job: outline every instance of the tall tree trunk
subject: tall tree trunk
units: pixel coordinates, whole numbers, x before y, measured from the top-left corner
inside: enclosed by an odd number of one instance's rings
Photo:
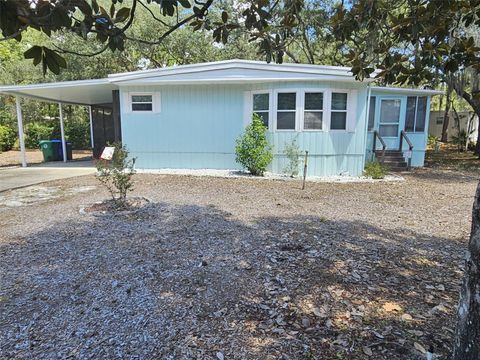
[[[476,146],[475,150],[475,154],[477,154],[480,158],[480,129],[479,127],[477,134]],[[479,120],[478,124],[480,128],[480,113],[478,112],[476,112],[476,114]]]
[[[453,86],[453,88],[459,96],[463,97],[463,98],[472,108],[475,113],[479,118],[480,120],[480,100],[477,98],[473,97],[471,93],[466,92],[459,86],[454,82],[452,86]],[[478,133],[476,146],[475,151],[474,153],[480,157],[480,130]]]
[[[447,85],[447,91],[445,109],[443,124],[442,130],[441,141],[443,142],[447,142],[448,140],[448,135],[449,121],[450,117],[449,117],[451,101],[452,88],[448,83]]]
[[[471,233],[466,256],[464,279],[458,308],[456,333],[455,338],[453,360],[476,360],[480,359],[480,183],[479,181],[474,201],[472,216],[472,224]]]

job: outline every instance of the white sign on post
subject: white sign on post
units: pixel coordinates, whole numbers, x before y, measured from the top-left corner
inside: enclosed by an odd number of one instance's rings
[[[110,160],[113,158],[114,150],[115,152],[115,147],[105,147],[102,153],[100,158],[104,160]]]

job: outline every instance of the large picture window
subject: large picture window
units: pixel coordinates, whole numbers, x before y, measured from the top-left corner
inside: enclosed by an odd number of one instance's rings
[[[296,126],[296,92],[287,92],[283,93],[277,93],[277,117],[276,126],[277,130],[295,130]]]
[[[317,88],[304,88],[292,89],[287,88],[275,90],[256,90],[246,93],[246,100],[251,108],[248,113],[249,119],[245,118],[246,123],[251,120],[251,114],[256,114],[263,120],[263,124],[271,131],[346,131],[353,124],[356,106],[355,90],[341,89],[334,90]],[[370,107],[375,108],[375,97]]]
[[[255,93],[257,94],[253,94],[253,112],[261,117],[263,121],[263,123],[268,129],[269,125],[269,119],[270,101],[270,97],[269,93]]]
[[[305,92],[304,97],[304,130],[322,130],[323,126],[323,92]]]
[[[347,122],[347,108],[348,94],[344,93],[332,92],[331,111],[331,119],[330,130],[346,130]]]
[[[427,107],[427,97],[408,96],[407,101],[407,107],[405,121],[405,132],[424,132],[425,130],[426,113]]]

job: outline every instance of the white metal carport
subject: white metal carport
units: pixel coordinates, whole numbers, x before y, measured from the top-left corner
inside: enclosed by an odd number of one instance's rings
[[[21,162],[23,167],[27,167],[24,139],[22,110],[20,98],[24,97],[34,99],[45,102],[58,103],[59,109],[61,136],[63,155],[63,161],[67,162],[66,142],[65,140],[62,104],[89,106],[91,144],[93,145],[92,105],[96,105],[112,103],[112,91],[119,88],[115,85],[110,83],[108,79],[97,79],[93,80],[66,81],[62,82],[27,85],[0,86],[0,94],[16,96],[16,106],[18,129],[19,140],[21,152]]]

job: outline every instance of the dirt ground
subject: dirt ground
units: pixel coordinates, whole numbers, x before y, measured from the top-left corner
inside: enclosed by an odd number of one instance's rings
[[[12,151],[0,152],[0,167],[12,166],[16,166],[21,165],[20,152],[15,150],[10,150]],[[27,164],[37,164],[43,162],[43,155],[41,150],[30,149],[26,151]],[[72,156],[74,160],[77,160],[91,158],[92,154],[91,150],[72,150]]]
[[[408,174],[405,182],[363,183],[309,183],[303,192],[299,182],[160,175],[138,175],[134,195],[147,197],[152,202],[137,212],[115,216],[79,214],[80,207],[108,197],[92,175],[38,185],[36,190],[23,189],[0,193],[0,358],[48,359],[59,358],[214,359],[425,359],[425,351],[433,348],[436,359],[447,359],[450,353],[455,322],[455,311],[463,269],[463,256],[469,234],[471,210],[478,174],[424,169]]]

